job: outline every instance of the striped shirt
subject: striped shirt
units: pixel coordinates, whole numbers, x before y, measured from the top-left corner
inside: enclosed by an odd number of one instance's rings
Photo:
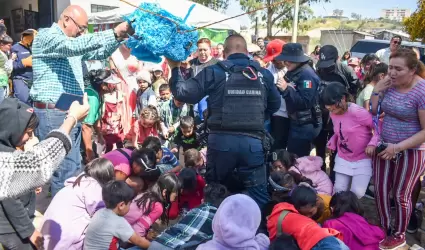
[[[33,85],[30,92],[31,97],[33,101],[49,103],[55,103],[63,92],[80,95],[83,95],[84,89],[82,62],[89,60],[102,60],[107,58],[118,48],[119,44],[116,39],[112,30],[83,35],[77,38],[67,37],[58,24],[54,23],[51,28],[41,29],[35,39],[32,47],[33,59]]]
[[[388,143],[398,143],[409,138],[422,130],[418,110],[425,110],[425,80],[420,80],[408,93],[400,93],[394,88],[390,88],[385,95],[381,105],[382,109],[385,114],[382,127],[382,139]],[[425,142],[415,148],[425,150]]]

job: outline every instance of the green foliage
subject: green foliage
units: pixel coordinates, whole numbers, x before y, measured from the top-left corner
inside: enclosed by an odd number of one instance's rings
[[[229,2],[229,0],[192,0],[192,1],[203,5],[214,10],[219,11],[223,11],[227,9]]]
[[[291,27],[293,18],[294,5],[294,1],[290,1],[268,8],[264,10],[258,11],[249,16],[253,21],[258,14],[263,22],[265,22],[267,29],[267,36],[273,36],[272,29],[274,27],[283,28],[287,28]],[[269,6],[274,3],[282,1],[280,0],[240,0],[240,4],[244,11],[251,11],[260,8],[264,6]],[[306,20],[313,17],[313,11],[309,8],[308,4],[315,2],[328,2],[331,0],[300,0],[300,5],[299,20]]]
[[[418,1],[418,9],[410,16],[412,17],[407,18],[403,21],[406,31],[411,37],[412,40],[421,39],[425,44],[425,1],[419,0]]]

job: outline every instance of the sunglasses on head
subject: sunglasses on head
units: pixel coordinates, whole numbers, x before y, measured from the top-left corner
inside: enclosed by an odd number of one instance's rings
[[[147,172],[152,171],[157,169],[157,166],[153,167],[155,168],[149,167],[147,165],[141,157],[140,160],[142,164],[145,168],[146,173]]]

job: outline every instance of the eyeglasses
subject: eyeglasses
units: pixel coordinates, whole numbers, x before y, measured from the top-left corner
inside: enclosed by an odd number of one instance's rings
[[[70,18],[72,20],[79,30],[80,33],[84,33],[88,28],[87,26],[83,26],[78,24],[73,18],[69,16],[64,16]]]
[[[400,41],[395,40],[391,42],[396,45],[400,45],[401,43],[401,41]]]

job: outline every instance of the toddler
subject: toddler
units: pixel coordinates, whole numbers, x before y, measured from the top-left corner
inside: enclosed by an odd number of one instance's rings
[[[206,148],[199,151],[196,149],[191,149],[187,150],[184,154],[184,159],[185,167],[190,168],[194,168],[197,173],[203,177],[205,176],[207,159],[206,156]]]
[[[147,137],[152,136],[158,137],[159,133],[157,132],[161,129],[160,124],[160,118],[157,109],[153,106],[148,106],[143,109],[140,114],[139,120],[133,124],[131,129],[128,134],[127,139],[131,139],[131,143],[133,147],[138,148],[138,146],[142,144]]]
[[[171,152],[175,153],[179,153],[179,148],[182,147],[184,152],[192,148],[199,149],[200,145],[199,141],[197,140],[197,136],[195,132],[195,129],[194,118],[190,116],[185,116],[181,118],[180,123],[180,128],[178,129],[173,141],[173,144]]]
[[[152,90],[151,85],[152,82],[150,72],[143,70],[137,74],[136,78],[139,89],[138,89],[136,94],[137,98],[137,114],[141,114],[140,113],[145,107],[150,106],[156,107],[157,106],[157,102],[155,92]]]
[[[194,169],[190,168],[184,168],[181,172],[177,174],[179,178],[181,184],[181,188],[182,192],[176,201],[171,204],[171,208],[169,214],[170,219],[175,219],[181,214],[184,216],[187,212],[200,205],[204,196],[204,188],[206,184],[204,179],[199,175],[198,175]]]
[[[159,88],[159,96],[160,102],[159,100],[159,105],[163,105],[161,104],[167,101],[170,100],[171,96],[171,92],[170,87],[168,84],[162,84]]]
[[[289,172],[297,179],[301,179],[298,181],[304,181],[303,179],[307,178],[311,180],[313,185],[312,185],[317,191],[320,194],[332,195],[333,191],[333,186],[331,181],[328,176],[321,168],[323,162],[322,158],[315,156],[309,156],[298,158],[296,155],[289,152],[286,150],[282,149],[276,151],[273,155],[273,171],[278,171]],[[302,176],[297,177],[297,174]]]

